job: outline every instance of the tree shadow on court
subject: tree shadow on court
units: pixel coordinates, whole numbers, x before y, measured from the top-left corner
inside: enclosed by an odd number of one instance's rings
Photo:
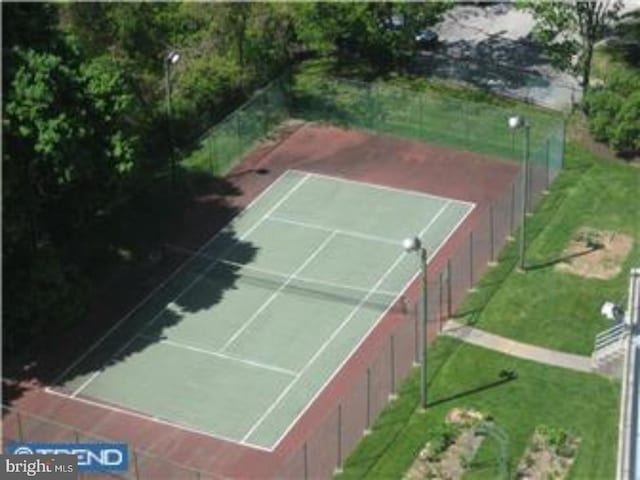
[[[235,262],[250,263],[258,250],[251,242],[239,239],[234,229],[220,229],[241,210],[231,199],[244,193],[239,185],[228,180],[199,173],[181,171],[172,191],[166,180],[139,192],[101,226],[105,231],[104,241],[116,255],[106,276],[95,285],[88,310],[80,322],[35,339],[33,343],[7,360],[4,370],[3,402],[9,405],[32,388],[59,383],[66,368],[78,359],[83,359],[65,376],[65,380],[99,371],[151,346],[165,330],[186,321],[185,317],[191,313],[210,308],[220,301],[226,291],[234,288],[239,275],[232,270],[216,272],[215,282],[207,281],[199,293],[182,295],[198,277],[206,274],[213,262],[213,255],[225,255],[225,249],[233,249]],[[189,259],[191,253],[204,244],[218,231],[214,245],[207,252],[208,258]],[[163,247],[166,243],[184,246],[184,253],[172,252]],[[153,329],[140,336],[142,328]]]

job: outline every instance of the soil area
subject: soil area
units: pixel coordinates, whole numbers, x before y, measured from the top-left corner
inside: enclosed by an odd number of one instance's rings
[[[433,479],[452,480],[462,478],[483,441],[485,436],[477,434],[475,427],[483,420],[483,416],[478,412],[456,408],[450,411],[445,423],[459,428],[457,435],[444,451],[439,451],[437,440],[428,442],[422,450],[411,467],[404,476],[404,480],[414,480]]]
[[[565,479],[573,463],[578,446],[579,440],[574,437],[568,437],[561,448],[553,447],[546,437],[538,432],[533,435],[531,444],[520,463],[518,469],[517,478],[523,480],[560,480]]]
[[[577,232],[563,252],[562,261],[555,266],[556,270],[561,271],[588,278],[609,279],[621,273],[622,266],[633,245],[633,240],[629,235],[608,231],[603,231],[582,227]]]

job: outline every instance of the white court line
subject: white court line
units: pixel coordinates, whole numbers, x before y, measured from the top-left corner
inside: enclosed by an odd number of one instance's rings
[[[228,437],[220,434],[216,434],[185,425],[148,414],[142,414],[130,409],[120,408],[111,404],[94,401],[87,398],[75,397],[71,400],[78,402],[122,414],[141,419],[147,421],[164,425],[205,436],[211,438],[242,445],[246,447],[252,448],[267,452],[273,452],[270,448]],[[47,386],[44,391],[49,394],[67,399],[71,398],[68,394],[57,391]]]
[[[330,376],[316,392],[315,394],[289,425],[275,442],[270,447],[271,451],[275,450],[280,443],[297,423],[298,421],[307,411],[338,373],[341,372],[344,366],[371,334],[372,332],[409,287],[415,282],[420,273],[419,270],[408,280],[392,303],[390,303],[385,311],[381,313],[377,320],[373,323],[369,329],[361,338]],[[427,263],[437,256],[439,252],[475,208],[475,203],[450,231],[446,237],[442,240],[438,246],[428,258]],[[422,230],[419,236],[422,237],[429,227],[429,225]],[[452,201],[457,203],[457,200]]]
[[[324,239],[323,241],[301,265],[292,273],[288,277],[285,282],[281,284],[278,288],[253,314],[225,343],[219,351],[223,352],[249,327],[255,320],[275,299],[291,282],[295,278],[296,274],[302,271],[325,247],[336,235],[337,233],[333,232]]]
[[[101,374],[104,368],[104,366],[98,370],[91,375],[90,377],[71,393],[70,398],[74,398],[92,382],[96,379],[95,378]]]
[[[271,216],[267,219],[269,220],[282,223],[295,225],[312,229],[330,232],[335,232],[342,235],[368,240],[390,244],[397,247],[402,245],[402,240],[395,240],[348,230],[326,227],[320,225],[299,221],[278,216]]]
[[[397,257],[393,263],[384,273],[355,308],[352,310],[315,353],[298,373],[291,383],[285,388],[271,405],[255,423],[243,437],[241,441],[246,441],[271,413],[286,396],[303,375],[343,329],[360,310],[367,300],[395,269],[408,253],[403,250]],[[452,201],[448,200],[420,233],[418,237],[422,237],[426,232],[436,221]]]
[[[261,369],[268,370],[290,376],[295,376],[297,372],[287,369],[235,356],[222,353],[217,351],[213,351],[166,339],[163,339],[159,342],[173,347],[183,349],[232,361],[244,364]],[[146,338],[154,340],[158,340],[154,337],[145,335],[140,335],[141,338]]]
[[[237,243],[243,240],[247,237],[261,225],[266,219],[270,215],[286,201],[309,177],[305,175],[275,204],[250,228],[237,238],[233,244],[225,249],[221,256],[223,256]],[[166,310],[162,309],[142,326],[136,335],[133,335],[131,339],[127,342],[113,355],[110,358],[116,357],[132,344],[145,329],[153,324]],[[179,292],[171,303],[175,302],[205,276],[207,272],[211,270],[216,263],[213,263]],[[104,371],[105,366],[96,371],[89,380],[73,393],[72,397],[74,397],[90,384],[98,375]]]
[[[424,192],[413,190],[399,188],[378,184],[362,181],[349,179],[313,172],[308,172],[294,169],[293,171],[301,173],[306,173],[314,177],[322,178],[339,182],[369,187],[377,189],[417,196],[435,199],[442,201],[449,201],[453,200],[456,202],[470,206],[475,207],[473,202],[446,197],[436,195]]]
[[[144,305],[162,288],[166,285],[183,270],[192,259],[187,259],[171,273],[168,277],[155,287],[137,304],[130,310],[111,327],[82,354],[65,369],[61,374],[57,376],[53,383],[60,383],[68,373],[82,361],[110,335]],[[251,201],[247,206],[232,217],[226,225],[199,248],[196,252],[200,253],[214,241],[223,233],[228,231],[229,228],[235,220],[243,215],[279,183],[286,177],[289,172],[289,170],[279,177],[270,185]],[[304,172],[295,172],[299,174]]]

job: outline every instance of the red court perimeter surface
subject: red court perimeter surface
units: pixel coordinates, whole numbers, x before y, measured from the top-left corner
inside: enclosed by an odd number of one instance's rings
[[[285,171],[292,168],[371,183],[424,192],[476,203],[477,207],[431,262],[430,271],[438,271],[464,241],[479,220],[480,215],[491,202],[505,195],[518,173],[518,165],[477,154],[449,149],[384,135],[306,124],[277,144],[262,148],[250,155],[227,177],[243,193],[230,199],[210,198],[212,202],[225,202],[235,207],[245,206]],[[56,421],[100,437],[124,441],[135,447],[171,461],[179,463],[215,477],[277,477],[284,458],[301,447],[339,402],[356,380],[360,379],[384,340],[401,320],[401,315],[390,313],[385,317],[284,438],[273,452],[261,451],[170,426],[49,394],[39,387],[29,388],[13,405],[17,409]],[[4,430],[7,436],[17,437],[15,414],[4,417]],[[168,476],[176,479],[176,474],[160,469],[156,478]],[[409,296],[417,297],[417,285],[409,289]],[[211,217],[210,222],[221,226],[220,219]],[[256,169],[268,169],[266,174],[255,174]],[[432,339],[437,333],[434,328],[429,334]],[[51,440],[62,437],[52,432]],[[371,205],[372,215],[375,215],[375,205]]]

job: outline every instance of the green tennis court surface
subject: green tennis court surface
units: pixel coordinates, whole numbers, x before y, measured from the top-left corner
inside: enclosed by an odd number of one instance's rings
[[[474,206],[466,202],[289,170],[229,225],[191,257],[133,313],[121,321],[68,369],[54,392],[116,410],[120,409],[258,448],[272,450],[407,287],[418,271],[417,256],[402,251],[402,238],[419,234],[432,258]]]

